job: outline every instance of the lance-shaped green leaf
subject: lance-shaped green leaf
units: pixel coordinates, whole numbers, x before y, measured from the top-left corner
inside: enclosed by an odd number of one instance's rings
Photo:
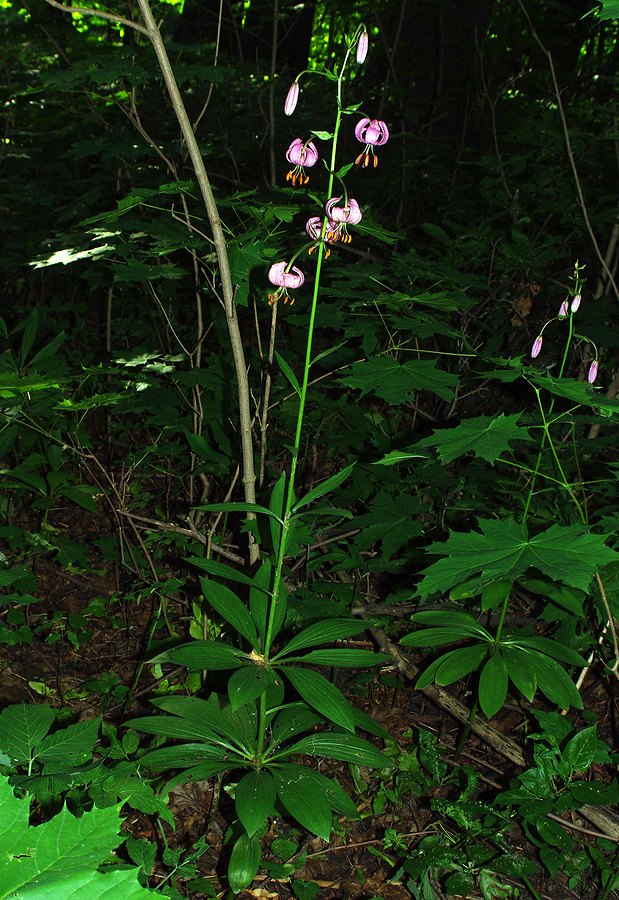
[[[246,762],[244,758],[235,755],[227,748],[204,743],[186,743],[178,745],[169,746],[150,751],[139,758],[139,764],[158,771],[162,771],[167,769],[192,768],[199,764],[208,764],[213,763],[215,767],[214,771],[221,771],[220,764],[225,764],[223,769],[229,769]]]
[[[228,694],[232,712],[236,712],[237,710],[261,696],[274,683],[276,679],[272,669],[253,663],[248,666],[236,670],[230,677],[228,681]]]
[[[329,649],[311,651],[303,656],[286,658],[286,662],[303,662],[308,664],[325,666],[362,668],[380,664],[390,659],[389,655],[363,649]]]
[[[291,754],[304,754],[334,759],[359,765],[380,768],[386,768],[393,767],[394,763],[387,755],[377,750],[371,743],[354,735],[331,733],[310,734],[286,750]]]
[[[251,837],[243,833],[237,840],[232,850],[228,867],[228,879],[230,887],[234,893],[238,893],[251,884],[258,870],[261,853],[259,840],[255,836]]]
[[[214,576],[219,579],[225,579],[239,583],[249,587],[261,588],[255,579],[248,576],[244,573],[226,564],[214,559],[206,559],[198,557],[187,557],[184,561],[201,569],[209,574]],[[267,590],[263,586],[261,590]]]
[[[529,702],[533,701],[537,688],[537,679],[535,671],[531,668],[525,653],[516,647],[512,648],[507,645],[502,645],[502,653],[508,672],[510,680]]]
[[[192,508],[197,510],[211,512],[242,512],[259,514],[263,514],[271,517],[275,516],[272,510],[258,504],[231,501],[227,502],[209,504],[196,506]]]
[[[299,510],[333,490],[349,477],[355,467],[355,462],[328,478],[305,495],[299,500],[293,508],[292,512],[296,514]]]
[[[261,770],[248,773],[238,783],[235,789],[235,806],[237,814],[241,823],[250,837],[256,833],[269,816],[273,814],[276,795],[276,783],[269,771]]]
[[[189,671],[196,672],[207,670],[222,670],[238,668],[247,664],[250,660],[249,655],[221,641],[195,641],[166,650],[159,654],[151,660],[151,663],[161,663],[166,662],[188,667]]]
[[[339,618],[337,619],[329,619],[312,624],[298,633],[272,658],[273,662],[282,660],[288,655],[296,651],[317,645],[328,643],[361,633],[367,628],[367,624],[360,620]]]
[[[282,473],[272,489],[269,506],[273,514],[269,522],[270,527],[272,544],[274,554],[277,558],[280,548],[280,544],[282,533],[283,514],[285,501],[287,476],[285,472]]]
[[[286,741],[291,739],[325,721],[324,717],[319,716],[315,711],[302,702],[295,702],[276,713],[272,721],[269,751],[273,750]]]
[[[331,805],[321,787],[307,774],[307,770],[301,766],[294,766],[288,765],[284,774],[274,769],[273,773],[277,788],[277,794],[282,804],[292,817],[311,832],[328,841],[330,836],[332,824],[332,812]]]
[[[578,652],[556,640],[551,639],[540,636],[530,636],[506,635],[501,643],[507,646],[517,646],[524,649],[533,649],[553,658],[571,665],[583,667],[587,665],[586,660]]]
[[[275,351],[276,358],[279,366],[295,393],[300,396],[301,392],[301,388],[295,373],[287,362],[279,352]]]
[[[539,690],[554,703],[562,709],[573,707],[580,709],[584,706],[578,690],[564,669],[553,659],[539,652],[530,650],[528,654],[528,661],[530,666],[535,672]]]
[[[200,577],[200,582],[203,594],[208,603],[213,607],[220,616],[231,624],[238,633],[245,637],[255,650],[258,645],[258,638],[255,626],[251,616],[245,605],[235,593],[222,584],[204,577]]]
[[[497,651],[489,657],[482,669],[480,675],[478,692],[480,707],[489,720],[503,707],[507,695],[508,681],[508,670],[501,654]]]
[[[285,675],[305,702],[327,718],[351,732],[355,730],[354,721],[350,705],[340,690],[323,676],[319,673],[309,669],[291,668],[282,666],[280,671]]]

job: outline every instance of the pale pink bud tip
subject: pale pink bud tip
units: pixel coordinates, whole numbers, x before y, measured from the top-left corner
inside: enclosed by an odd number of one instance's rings
[[[294,81],[289,88],[285,101],[284,108],[285,115],[289,116],[292,115],[296,108],[300,90],[298,82]]]
[[[541,351],[543,342],[543,337],[540,335],[538,335],[535,340],[532,347],[530,356],[534,359],[538,357]]]
[[[578,310],[581,302],[581,294],[577,293],[573,298],[571,304],[571,312],[574,313]]]
[[[369,44],[369,37],[367,31],[363,29],[359,37],[356,50],[356,57],[357,63],[362,64],[365,60],[367,55]]]
[[[568,301],[564,300],[561,304],[558,314],[559,318],[564,318],[568,316],[569,312]]]
[[[597,359],[591,363],[588,373],[587,379],[590,384],[594,383],[597,377],[599,365]]]

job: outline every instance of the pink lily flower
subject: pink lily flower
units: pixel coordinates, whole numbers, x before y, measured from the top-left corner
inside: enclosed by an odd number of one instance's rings
[[[289,88],[285,101],[284,108],[285,115],[289,116],[292,115],[296,108],[299,96],[300,87],[297,81],[294,81]]]
[[[366,144],[365,148],[355,161],[358,165],[361,161],[364,168],[368,166],[370,161],[370,155],[372,158],[372,163],[375,168],[378,164],[378,159],[375,155],[374,151],[374,147],[383,145],[389,140],[389,131],[385,122],[380,120],[371,120],[367,117],[360,120],[355,128],[355,135],[360,142]]]
[[[286,174],[286,180],[291,182],[294,185],[305,185],[309,181],[309,177],[305,172],[304,167],[311,167],[315,165],[318,159],[318,152],[315,145],[311,140],[304,143],[297,137],[289,147],[286,153],[286,159],[295,167]]]
[[[362,213],[358,203],[355,199],[349,198],[344,206],[336,205],[341,201],[342,197],[332,197],[327,203],[325,207],[326,214],[329,220],[329,229],[326,234],[326,238],[329,243],[335,243],[338,239],[345,243],[350,243],[352,239],[347,230],[347,226],[358,224],[362,218]],[[330,227],[332,225],[336,226],[333,228]]]
[[[269,305],[274,305],[283,295],[284,303],[290,302],[291,307],[295,301],[288,293],[289,288],[295,289],[303,285],[305,277],[302,271],[298,268],[290,265],[285,261],[273,264],[270,268],[268,274],[269,281],[279,289],[268,294],[268,299]]]
[[[324,236],[323,238],[322,233],[323,217],[315,216],[309,219],[306,224],[306,231],[309,237],[313,239],[316,243],[309,248],[310,255],[319,244],[321,240],[328,244],[337,242],[338,237],[337,233],[339,224],[331,220],[328,220]],[[330,254],[330,249],[328,246],[324,257],[327,258]]]

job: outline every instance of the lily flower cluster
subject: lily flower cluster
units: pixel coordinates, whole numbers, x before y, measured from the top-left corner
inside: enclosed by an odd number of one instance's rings
[[[322,244],[326,245],[325,257],[330,255],[330,246],[339,242],[347,244],[353,240],[347,228],[359,223],[363,217],[358,201],[345,195],[333,196],[326,202],[323,216],[313,216],[307,221],[305,231],[312,241],[310,253]],[[389,129],[384,121],[362,117],[355,127],[355,136],[364,147],[355,162],[365,168],[369,166],[376,168],[379,162],[374,148],[385,145],[389,138]],[[286,175],[286,181],[293,186],[305,186],[310,178],[306,171],[318,163],[319,153],[312,139],[295,138],[287,149],[286,158],[292,167]],[[270,306],[282,298],[284,303],[294,304],[294,300],[287,291],[302,286],[305,277],[301,270],[293,264],[298,254],[289,262],[278,262],[271,266],[268,275],[269,280],[277,289],[267,295]],[[299,99],[300,88],[298,77],[291,85],[285,98],[284,112],[288,117],[294,113]],[[360,65],[366,60],[369,44],[368,32],[364,26],[358,32],[356,47],[356,60]]]
[[[561,304],[556,317],[561,320],[572,316],[579,309],[582,297],[580,292],[577,292],[570,301],[564,300]],[[543,345],[543,333],[547,327],[555,319],[549,319],[543,326],[533,343],[530,354],[532,359],[536,359],[540,355]],[[589,366],[587,374],[587,381],[592,385],[596,380],[599,368],[599,361],[597,351],[592,341],[589,341],[595,349],[595,357]]]

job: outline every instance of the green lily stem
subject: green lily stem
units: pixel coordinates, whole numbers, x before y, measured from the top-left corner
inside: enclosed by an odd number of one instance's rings
[[[322,236],[318,248],[316,272],[308,326],[304,366],[299,397],[299,404],[286,493],[282,517],[282,526],[271,593],[271,598],[263,649],[264,662],[268,664],[270,652],[274,637],[274,625],[281,592],[283,567],[289,534],[293,518],[292,513],[295,497],[295,480],[299,459],[311,364],[313,339],[320,287],[322,268],[326,250],[324,238],[327,226],[326,214],[323,219]],[[337,110],[332,139],[327,192],[327,198],[331,197],[334,184],[338,137],[342,119],[342,79],[351,49],[349,47],[337,83]],[[267,722],[266,693],[260,696],[257,746],[261,755],[264,751]]]

